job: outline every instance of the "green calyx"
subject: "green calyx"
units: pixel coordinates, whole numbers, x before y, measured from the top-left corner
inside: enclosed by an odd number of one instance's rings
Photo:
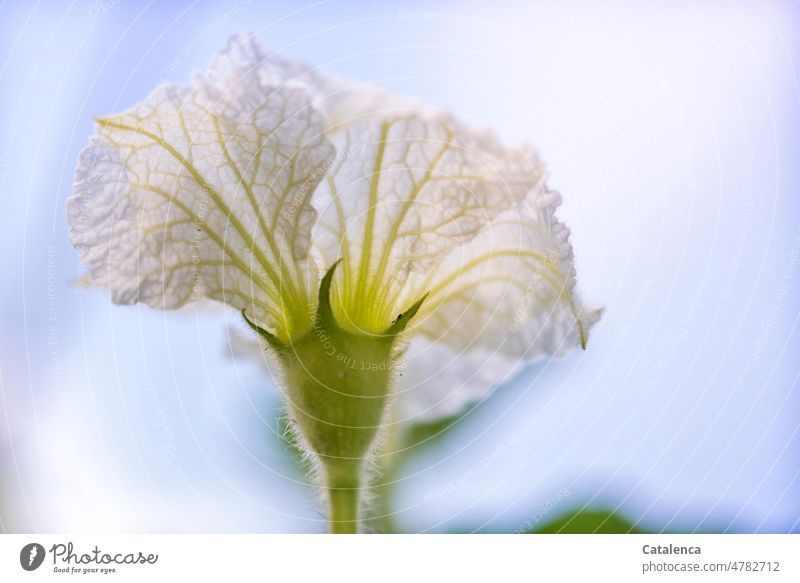
[[[330,288],[337,263],[330,268],[321,281],[317,313],[311,330],[286,344],[244,316],[248,324],[267,341],[276,353],[284,374],[285,389],[291,416],[308,448],[313,452],[322,466],[330,507],[331,532],[358,532],[359,495],[363,485],[363,462],[368,455],[384,422],[397,360],[395,348],[399,335],[403,332],[422,304],[424,297],[403,313],[380,335],[371,335],[351,332],[341,327],[334,317],[330,302]]]

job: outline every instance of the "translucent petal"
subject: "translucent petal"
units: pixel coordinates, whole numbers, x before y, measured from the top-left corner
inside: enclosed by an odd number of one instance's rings
[[[392,411],[394,423],[403,424],[427,422],[462,414],[468,406],[488,396],[494,388],[513,378],[526,364],[525,360],[511,357],[500,352],[480,347],[464,350],[458,350],[444,343],[433,342],[420,334],[412,339],[404,357],[401,373],[396,380],[396,403]]]
[[[413,340],[407,355],[406,373],[399,381],[400,402],[398,416],[428,419],[459,413],[468,402],[485,397],[493,388],[512,376],[519,368],[539,359],[561,355],[575,346],[585,346],[590,329],[600,318],[601,310],[584,306],[575,292],[574,258],[567,228],[555,218],[554,212],[561,199],[557,193],[543,189],[532,191],[519,209],[502,213],[470,242],[454,250],[433,270],[422,277],[413,276],[406,292],[412,298],[426,291],[430,294],[416,318],[414,331],[421,337]]]
[[[412,115],[385,118],[376,123],[360,123],[351,126],[336,136],[337,157],[315,196],[315,203],[320,215],[314,234],[314,245],[326,266],[341,257],[343,265],[338,269],[333,303],[340,321],[353,328],[372,333],[384,330],[398,314],[419,298],[411,299],[405,292],[411,274],[424,274],[435,268],[448,253],[474,238],[499,215],[518,206],[525,196],[543,180],[543,171],[535,155],[530,151],[505,149],[491,133],[471,131],[444,114],[432,117]]]
[[[334,134],[355,123],[397,113],[420,112],[427,109],[417,101],[392,94],[385,90],[367,83],[356,82],[330,74],[301,61],[287,59],[278,54],[266,51],[252,33],[242,33],[231,36],[223,54],[238,61],[245,60],[259,63],[258,67],[262,80],[269,85],[288,85],[300,87],[309,95],[312,105],[323,117],[328,133]]]
[[[309,305],[314,297],[317,278],[316,268],[308,258],[311,230],[317,216],[309,200],[335,150],[324,135],[324,124],[300,87],[265,85],[254,63],[223,52],[204,75],[196,77],[191,87],[161,86],[143,102],[124,113],[98,120],[97,133],[81,156],[73,196],[68,205],[72,244],[78,249],[92,283],[110,288],[115,303],[143,302],[158,308],[177,308],[193,298],[207,297],[244,309],[285,337],[310,325]]]
[[[585,346],[589,327],[597,318],[595,311],[584,309],[574,292],[575,282],[574,258],[567,228],[555,218],[554,212],[561,200],[557,192],[534,190],[519,208],[501,213],[467,244],[455,249],[434,269],[422,276],[413,273],[405,291],[409,297],[417,297],[423,293],[429,294],[415,322],[415,329],[436,341],[444,342],[460,350],[480,346],[488,347],[516,357],[532,358],[544,354],[559,355],[573,346]]]
[[[407,297],[417,297],[426,290],[429,295],[415,319],[396,382],[396,404],[393,410],[394,422],[413,423],[438,419],[462,413],[469,404],[487,397],[494,388],[511,379],[523,368],[537,361],[561,356],[571,349],[585,344],[591,329],[601,316],[601,309],[584,306],[575,291],[574,257],[566,229],[553,215],[561,197],[543,188],[532,191],[517,210],[502,213],[469,242],[451,251],[441,263],[425,274],[411,274],[404,292]],[[248,339],[250,355],[266,363],[263,348]]]

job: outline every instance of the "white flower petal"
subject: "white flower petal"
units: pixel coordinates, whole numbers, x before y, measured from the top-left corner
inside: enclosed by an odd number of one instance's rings
[[[560,202],[560,196],[555,191],[532,192],[519,209],[507,211],[499,215],[470,242],[452,251],[446,259],[424,277],[414,276],[415,282],[407,288],[412,298],[428,291],[429,295],[417,316],[416,329],[435,341],[441,341],[461,350],[482,346],[499,350],[512,356],[534,358],[540,355],[559,355],[573,346],[585,346],[589,327],[598,319],[594,311],[584,309],[574,293],[575,281],[574,259],[568,229],[555,218],[554,211]]]
[[[548,358],[562,356],[567,350],[584,344],[591,328],[601,315],[601,310],[583,306],[574,290],[573,256],[566,229],[553,217],[559,198],[557,194],[543,191],[531,194],[532,200],[521,205],[521,210],[506,212],[499,216],[469,243],[451,252],[438,268],[410,284],[407,291],[410,297],[426,288],[433,292],[413,321],[416,325],[397,377],[394,422],[404,423],[430,421],[462,413],[468,405],[487,397],[492,390],[512,378],[531,363]],[[262,346],[253,338],[239,342],[238,354],[270,365]]]
[[[196,78],[191,87],[163,86],[126,113],[98,120],[98,131],[81,157],[73,196],[68,206],[72,242],[88,266],[91,283],[110,287],[115,303],[143,302],[158,308],[176,308],[196,297],[209,297],[246,310],[285,337],[310,323],[308,304],[314,298],[317,276],[307,256],[315,213],[309,200],[334,150],[324,135],[324,125],[301,88],[264,85],[253,62],[237,61],[222,53],[205,75]]]
[[[395,388],[396,400],[393,410],[393,421],[402,425],[432,421],[462,414],[469,405],[488,396],[492,390],[515,376],[527,362],[481,346],[463,352],[443,343],[433,342],[419,334],[412,339],[404,357],[404,364]]]
[[[328,132],[332,134],[345,129],[350,125],[371,118],[413,111],[417,113],[425,109],[419,102],[392,94],[385,90],[367,83],[359,83],[330,74],[301,61],[287,59],[278,54],[266,51],[252,33],[241,33],[231,37],[222,55],[237,61],[246,60],[259,63],[259,73],[266,84],[280,86],[286,85],[297,86],[305,89],[311,100],[313,107],[323,116]]]
[[[491,133],[470,131],[446,115],[427,117],[412,115],[382,119],[379,123],[354,124],[337,137],[337,158],[314,198],[320,217],[314,233],[314,243],[326,266],[341,258],[333,294],[337,315],[344,324],[368,332],[380,332],[405,308],[420,297],[415,297],[404,305],[404,290],[411,273],[423,274],[435,267],[448,252],[473,238],[498,215],[519,205],[527,193],[543,180],[544,173],[534,153],[526,150],[509,150],[500,145]]]
[[[452,251],[436,270],[416,279],[407,292],[413,297],[427,290],[430,294],[415,318],[414,331],[425,338],[413,340],[407,358],[407,370],[398,387],[400,395],[399,416],[429,419],[457,413],[469,402],[482,398],[523,366],[542,358],[561,355],[575,346],[585,346],[591,326],[599,320],[602,310],[584,307],[575,293],[574,256],[568,239],[569,231],[553,215],[561,199],[557,193],[543,190],[532,192],[520,209],[503,213],[467,244]]]

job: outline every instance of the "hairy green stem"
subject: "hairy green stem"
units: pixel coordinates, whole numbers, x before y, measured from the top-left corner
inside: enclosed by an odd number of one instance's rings
[[[342,487],[328,486],[329,518],[329,532],[336,534],[354,534],[359,532],[359,487]]]

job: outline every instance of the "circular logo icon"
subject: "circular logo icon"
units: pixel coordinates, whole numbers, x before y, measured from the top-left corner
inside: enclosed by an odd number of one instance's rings
[[[46,552],[43,546],[37,543],[29,543],[23,547],[20,553],[20,563],[23,569],[27,571],[32,571],[38,568],[44,561]]]

